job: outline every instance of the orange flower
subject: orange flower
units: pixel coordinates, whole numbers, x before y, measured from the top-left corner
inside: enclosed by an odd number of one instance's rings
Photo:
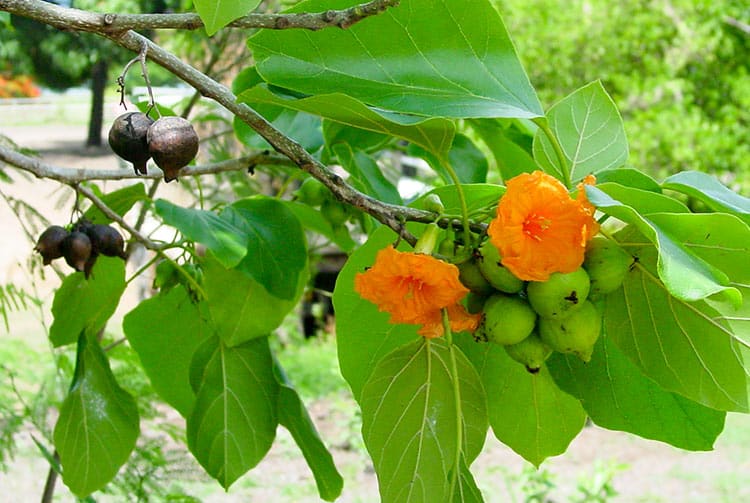
[[[500,200],[497,210],[497,216],[490,224],[488,231],[491,242],[500,250],[502,264],[521,279],[533,281],[546,281],[553,272],[571,272],[582,265],[586,242],[598,232],[598,225],[593,217],[595,208],[587,201],[583,184],[594,184],[595,180],[591,174],[579,185],[578,199],[572,199],[563,184],[555,178],[540,171],[529,174],[522,174],[508,181],[506,192]]]
[[[363,298],[376,304],[381,312],[388,312],[391,316],[389,322],[425,325],[418,333],[426,337],[437,337],[443,335],[441,309],[448,308],[452,328],[455,322],[456,330],[472,329],[472,325],[467,319],[468,315],[458,303],[469,291],[459,280],[459,272],[456,266],[439,260],[429,255],[405,252],[400,252],[390,246],[379,251],[373,266],[364,273],[357,274],[355,278],[355,291]],[[478,318],[473,328],[478,324]]]

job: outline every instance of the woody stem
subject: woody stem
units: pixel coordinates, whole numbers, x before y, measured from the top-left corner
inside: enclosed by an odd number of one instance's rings
[[[567,188],[572,188],[572,183],[570,169],[566,157],[558,140],[555,134],[549,126],[548,122],[545,117],[534,118],[533,121],[543,132],[551,144],[556,156],[563,178],[563,182]]]
[[[456,188],[457,193],[461,210],[462,222],[464,237],[464,244],[467,246],[471,246],[471,239],[470,222],[468,212],[468,208],[465,196],[460,179],[448,160],[441,160],[441,164],[448,173]]]

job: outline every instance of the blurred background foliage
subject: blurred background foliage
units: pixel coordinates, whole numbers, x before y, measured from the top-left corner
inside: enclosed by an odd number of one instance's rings
[[[659,177],[682,170],[695,169],[716,175],[745,193],[750,184],[750,5],[746,0],[634,0],[623,2],[608,0],[495,0],[532,82],[546,108],[586,83],[599,78],[615,101],[624,119],[631,151],[629,165]]]

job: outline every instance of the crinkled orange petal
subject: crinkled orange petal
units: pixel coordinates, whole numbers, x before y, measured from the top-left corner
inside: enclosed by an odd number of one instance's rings
[[[529,174],[522,174],[508,181],[506,191],[498,205],[496,218],[491,221],[488,230],[491,242],[498,248],[502,257],[502,264],[521,279],[529,281],[546,281],[553,272],[571,272],[582,265],[586,243],[598,230],[598,225],[593,218],[594,207],[585,199],[585,191],[579,191],[579,199],[573,201],[561,181],[540,171]],[[594,182],[587,177],[584,183]]]
[[[443,308],[456,303],[468,293],[468,289],[458,280],[459,272],[457,267],[428,255],[399,251],[390,246],[379,251],[373,266],[364,273],[358,273],[355,277],[355,290],[361,297],[376,304],[380,310],[391,314],[390,323],[424,324],[433,322],[437,313]]]
[[[448,315],[451,331],[456,332],[460,332],[465,331],[474,332],[477,328],[481,320],[481,314],[469,314],[461,304],[457,303],[447,307]],[[434,338],[444,336],[444,330],[442,322],[442,314],[438,312],[436,318],[429,323],[425,323],[418,331],[419,334],[427,338]]]

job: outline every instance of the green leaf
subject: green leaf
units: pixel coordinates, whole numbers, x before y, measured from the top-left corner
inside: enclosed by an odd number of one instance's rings
[[[120,298],[125,289],[125,263],[121,258],[99,256],[88,281],[80,271],[69,275],[68,274],[55,294],[52,306],[53,322],[50,328],[49,338],[52,344],[57,347],[75,342],[81,333],[96,334],[103,328],[118,306]]]
[[[462,456],[459,476],[452,501],[454,503],[482,503],[484,500],[480,490],[477,486],[472,474],[467,466],[464,458]]]
[[[402,200],[397,188],[383,174],[376,161],[366,153],[360,150],[354,150],[350,145],[341,143],[333,147],[334,152],[343,166],[361,186],[361,189],[366,193],[384,202],[394,204],[403,204]]]
[[[277,405],[279,386],[273,372],[273,364],[267,338],[260,338],[232,348],[227,347],[217,338],[211,338],[199,349],[193,362],[193,374],[197,376],[196,399],[195,407],[187,421],[187,433],[188,447],[205,470],[226,489],[241,476],[256,465],[267,453],[275,437],[277,425]]]
[[[201,307],[192,302],[186,290],[181,287],[177,287],[142,302],[125,316],[123,322],[123,329],[128,341],[137,354],[154,388],[161,397],[178,411],[183,417],[187,417],[192,409],[195,399],[189,380],[190,363],[196,350],[212,333],[212,328],[206,320],[207,313],[201,313]]]
[[[316,152],[324,144],[321,129],[321,118],[307,113],[282,109],[278,107],[271,107],[279,110],[269,116],[262,109],[257,111],[271,121],[272,125],[282,133],[293,139],[309,152]],[[238,117],[234,116],[233,125],[237,138],[245,145],[258,149],[272,149],[272,146],[253,129]]]
[[[343,479],[336,467],[330,453],[321,439],[305,407],[296,391],[283,380],[280,389],[278,409],[279,423],[290,432],[303,455],[314,476],[320,497],[326,501],[335,501],[340,495],[343,488]]]
[[[720,410],[748,412],[748,384],[745,360],[748,356],[745,346],[735,338],[732,318],[742,314],[726,303],[709,300],[689,302],[673,297],[656,275],[657,263],[657,250],[636,228],[629,226],[617,233],[615,237],[622,247],[639,260],[627,276],[622,288],[608,295],[604,316],[606,332],[612,340],[643,372],[666,390],[678,393],[705,406]],[[703,254],[725,254],[727,265],[740,257],[746,257],[739,263],[747,264],[747,226],[743,235],[736,237],[721,232],[732,228],[718,219],[708,224],[709,220],[691,220],[696,217],[716,217],[721,215],[666,214],[655,218],[666,220],[692,221],[697,226],[701,226],[700,238],[691,243],[682,234],[678,225],[670,223],[670,230],[679,235],[692,250],[699,250]],[[738,219],[724,214],[724,216],[743,226]],[[738,246],[738,242],[744,239],[745,247]]]
[[[662,441],[683,449],[692,450],[711,450],[716,439],[723,429],[726,413],[703,406],[678,394],[666,391],[646,376],[605,335],[596,345],[590,362],[584,364],[580,359],[574,356],[556,353],[547,361],[547,365],[556,383],[565,391],[578,398],[593,421],[599,426],[610,429],[630,432],[644,438]]]
[[[271,294],[259,283],[240,271],[223,267],[217,260],[209,255],[203,264],[204,279],[203,286],[216,333],[227,346],[235,346],[255,338],[267,336],[281,324],[284,318],[296,305],[303,291],[308,278],[306,269],[297,276],[297,289],[293,298],[288,300],[281,299]]]
[[[600,190],[624,205],[632,208],[640,214],[645,215],[662,212],[675,213],[690,213],[689,208],[679,201],[673,198],[657,192],[622,185],[618,183],[610,182],[596,183],[596,188]]]
[[[599,81],[595,81],[577,90],[553,106],[547,113],[547,119],[564,152],[573,183],[589,174],[622,166],[628,158],[628,146],[623,123],[616,106]],[[560,176],[562,171],[552,145],[542,130],[538,130],[534,138],[533,151],[535,160],[547,171]]]
[[[80,497],[84,497],[102,488],[113,478],[132,452],[139,434],[139,421],[137,407],[134,398],[121,388],[115,380],[106,357],[94,338],[82,334],[78,340],[77,362],[72,386],[61,407],[53,437],[63,470],[63,480],[73,493]]]
[[[331,154],[332,148],[339,143],[355,145],[357,149],[366,152],[374,152],[381,149],[394,139],[390,135],[374,132],[326,119],[322,122],[323,131],[323,135],[326,146]]]
[[[560,454],[566,451],[569,444],[578,434],[584,426],[586,415],[579,401],[561,390],[554,381],[545,365],[537,374],[530,374],[524,366],[512,360],[501,346],[490,343],[477,343],[470,337],[465,336],[457,339],[460,346],[479,373],[488,398],[488,410],[490,424],[496,437],[534,465],[538,466],[548,457]]]
[[[629,187],[661,193],[661,186],[652,178],[646,174],[636,169],[621,167],[615,169],[611,169],[600,171],[596,174],[597,185],[608,182],[612,182]]]
[[[239,228],[244,228],[247,236],[247,250],[244,258],[235,268],[247,274],[260,284],[272,295],[284,300],[292,300],[295,296],[300,275],[307,266],[307,254],[305,239],[301,226],[295,215],[282,203],[276,199],[265,197],[254,197],[238,201],[225,208],[221,215],[222,219]]]
[[[267,82],[311,95],[343,92],[367,104],[395,111],[430,116],[459,118],[478,117],[535,117],[543,115],[542,109],[523,69],[501,18],[490,2],[435,2],[431,0],[402,0],[399,5],[343,30],[323,30],[312,33],[299,30],[264,30],[249,39],[249,43],[256,57],[258,70]],[[294,12],[317,11],[352,6],[352,0],[314,0],[296,4]]]
[[[449,154],[448,161],[462,183],[484,183],[487,177],[488,165],[486,157],[467,136],[458,133],[454,138]],[[412,145],[409,149],[409,154],[424,158],[439,175],[445,183],[452,185],[453,181],[447,170],[439,159],[420,148]]]
[[[456,489],[462,466],[461,455],[472,461],[482,449],[487,430],[486,400],[478,375],[470,363],[457,347],[450,347],[441,339],[423,340],[409,343],[391,352],[378,363],[362,391],[363,438],[371,455],[378,478],[381,498],[385,502],[399,501],[420,502],[444,501],[452,496],[451,488]],[[453,378],[458,375],[458,384]]]
[[[505,130],[499,120],[482,119],[470,120],[470,126],[481,138],[492,154],[501,176],[502,180],[506,181],[522,173],[529,173],[539,168],[528,152],[521,146],[508,137]]]
[[[282,201],[287,207],[297,218],[303,227],[309,230],[319,233],[341,248],[345,252],[349,252],[355,248],[356,244],[350,235],[345,226],[341,226],[334,228],[331,225],[321,214],[319,210],[306,204],[292,201]]]
[[[137,202],[148,200],[143,183],[136,183],[102,196],[101,199],[113,212],[120,216],[124,216]],[[87,220],[95,224],[108,224],[113,221],[108,217],[97,207],[92,204],[85,212],[82,218]]]
[[[175,205],[168,201],[161,199],[156,201],[155,206],[156,213],[161,216],[165,223],[176,228],[188,239],[204,244],[225,267],[232,267],[238,264],[247,253],[249,228],[245,225],[238,226],[238,222],[231,222],[209,211],[185,208]]]
[[[261,0],[194,0],[194,4],[197,12],[204,24],[207,34],[211,36],[234,20],[247,14],[256,8],[259,4]]]
[[[282,97],[273,93],[265,85],[259,85],[243,92],[238,96],[238,100],[253,105],[274,105],[317,115],[336,122],[374,132],[397,137],[419,145],[438,156],[445,156],[450,147],[455,130],[453,121],[441,118],[425,118],[376,110],[368,107],[356,99],[341,93],[335,92],[298,99]]]
[[[689,250],[677,239],[671,238],[667,229],[661,227],[647,217],[641,215],[633,208],[614,199],[597,187],[587,186],[585,188],[588,199],[599,211],[617,218],[636,227],[648,241],[658,246],[658,275],[671,294],[681,300],[694,301],[722,292],[737,303],[741,302],[741,295],[736,288],[728,285],[728,277],[720,270],[701,259]]]
[[[745,223],[750,224],[750,200],[734,192],[721,183],[715,178],[707,174],[695,171],[684,171],[671,176],[662,183],[663,188],[681,192],[699,200],[715,211],[731,213],[742,219]]]

